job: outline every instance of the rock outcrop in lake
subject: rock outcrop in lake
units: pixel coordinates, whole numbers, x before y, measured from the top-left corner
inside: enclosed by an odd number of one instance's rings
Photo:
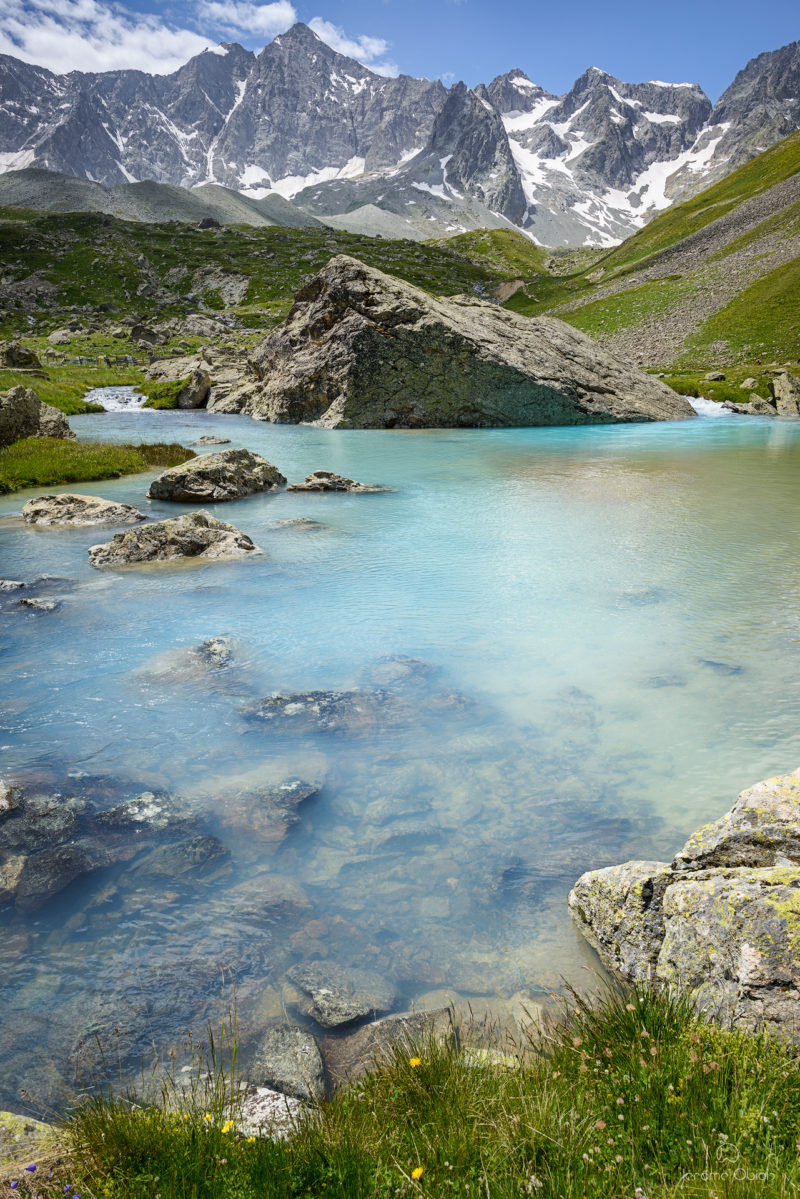
[[[675,985],[695,992],[702,1007],[715,1017],[732,1020],[747,1029],[769,1028],[800,1044],[800,771],[763,781],[742,793],[729,813],[695,833],[671,863],[635,861],[582,875],[568,899],[575,921],[611,971],[626,980]]]
[[[288,487],[288,491],[326,491],[360,493],[374,493],[386,491],[391,489],[376,485],[364,484],[328,471],[321,470],[310,473],[301,484],[293,484]]]
[[[231,449],[197,457],[165,471],[152,482],[148,491],[148,498],[186,503],[225,502],[285,486],[287,481],[280,471],[261,456],[245,449]]]
[[[228,396],[218,409],[280,423],[309,423],[332,428],[451,427],[508,427],[686,419],[696,416],[689,402],[661,382],[622,361],[570,326],[551,317],[526,318],[472,297],[435,297],[349,257],[338,255],[297,293],[288,318],[257,347],[250,362],[248,382]]]
[[[40,401],[35,392],[22,386],[18,386],[0,394],[0,447],[7,446],[20,439],[31,437],[50,437],[64,439],[74,439],[75,435],[70,429],[66,416],[57,409]]]
[[[68,493],[39,496],[23,505],[22,514],[26,523],[41,526],[70,526],[77,527],[99,525],[133,524],[145,520],[147,516],[132,505],[110,501],[99,497]]]
[[[119,533],[109,542],[93,546],[89,550],[90,564],[95,567],[115,566],[193,558],[212,560],[244,556],[259,551],[250,538],[232,525],[214,518],[208,511],[200,510]]]

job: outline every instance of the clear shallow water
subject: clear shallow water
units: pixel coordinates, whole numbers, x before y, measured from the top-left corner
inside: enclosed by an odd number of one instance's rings
[[[27,918],[5,911],[2,1056],[6,1104],[15,1099],[20,1071],[40,1092],[55,1093],[96,1032],[116,1040],[126,1063],[219,1009],[222,978],[234,979],[244,1043],[294,999],[284,980],[287,966],[316,956],[374,968],[395,981],[399,1007],[452,999],[516,1015],[566,978],[580,986],[597,963],[568,921],[566,891],[582,870],[634,857],[670,857],[696,825],[723,813],[743,786],[800,764],[798,528],[800,423],[731,417],[650,426],[512,431],[344,432],[265,425],[242,418],[123,410],[70,420],[79,436],[102,440],[192,441],[211,432],[265,455],[293,481],[320,467],[396,488],[389,495],[273,495],[211,509],[250,534],[266,553],[252,560],[175,569],[93,572],[85,552],[104,531],[31,530],[14,518],[28,495],[0,498],[2,576],[60,575],[59,612],[34,616],[5,603],[0,682],[5,699],[1,771],[45,790],[74,788],[105,807],[147,787],[168,789],[191,811],[195,829],[217,834],[230,856],[198,874],[175,875],[127,864],[73,885],[55,904]],[[461,709],[367,737],[281,737],[245,722],[241,707],[272,692],[356,687],[384,655],[408,655],[432,666],[419,699],[457,692],[470,702]],[[290,776],[323,783],[283,842],[264,841],[252,827],[247,797],[258,783]],[[154,656],[222,634],[235,637],[235,666],[202,683],[141,670]],[[146,500],[147,475],[73,488],[137,504],[158,518],[187,509]],[[316,532],[271,527],[300,515],[322,523]]]

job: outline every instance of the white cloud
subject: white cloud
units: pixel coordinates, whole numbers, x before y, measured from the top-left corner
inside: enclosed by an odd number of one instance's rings
[[[285,31],[297,21],[297,12],[288,0],[275,0],[275,2],[263,4],[254,3],[250,0],[201,0],[196,9],[198,17],[213,28],[233,33],[255,35],[270,38]]]
[[[158,16],[130,12],[119,5],[104,3],[100,0],[35,0],[31,4],[20,0],[0,0],[0,52],[46,67],[59,74],[73,70],[100,71],[134,67],[160,75],[176,70],[195,54],[214,44],[209,39],[189,30],[167,26]]]
[[[399,73],[399,67],[393,62],[382,58],[390,46],[384,39],[363,35],[355,39],[349,38],[342,28],[320,17],[315,17],[307,23],[321,40],[338,52],[360,62],[376,73],[390,77],[396,77]]]

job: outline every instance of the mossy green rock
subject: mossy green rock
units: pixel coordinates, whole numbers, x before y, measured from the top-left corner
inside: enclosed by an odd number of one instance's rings
[[[754,1030],[766,1027],[800,1044],[800,770],[759,783],[741,794],[729,813],[694,834],[672,863],[636,862],[584,874],[570,893],[569,906],[578,925],[612,973],[630,982],[647,980],[691,990],[708,1013]]]
[[[0,1111],[0,1165],[4,1166],[11,1163],[34,1162],[44,1154],[52,1152],[56,1147],[56,1135],[52,1126],[31,1118],[6,1111]]]

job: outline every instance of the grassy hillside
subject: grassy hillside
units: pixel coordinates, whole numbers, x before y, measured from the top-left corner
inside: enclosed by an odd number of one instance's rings
[[[27,343],[47,350],[46,334],[70,321],[76,325],[67,353],[120,354],[131,351],[127,330],[115,335],[121,324],[136,319],[150,326],[196,313],[229,319],[229,326],[259,333],[283,319],[301,282],[321,268],[334,254],[349,254],[437,294],[491,290],[518,275],[525,254],[532,270],[539,252],[530,257],[527,239],[513,235],[494,253],[490,234],[472,258],[461,247],[367,237],[329,229],[245,228],[203,230],[187,225],[133,223],[96,213],[36,214],[0,211],[0,253],[5,285],[0,311],[0,337],[24,336]],[[166,344],[197,344],[204,339],[176,331]],[[233,299],[225,284],[232,279],[235,285]]]
[[[525,287],[506,302],[508,308],[531,316],[551,312],[616,350],[649,368],[679,367],[705,369],[765,359],[796,362],[800,355],[800,322],[798,280],[800,257],[800,133],[796,133],[686,202],[664,212],[630,238],[584,268],[567,275],[529,273]]]

